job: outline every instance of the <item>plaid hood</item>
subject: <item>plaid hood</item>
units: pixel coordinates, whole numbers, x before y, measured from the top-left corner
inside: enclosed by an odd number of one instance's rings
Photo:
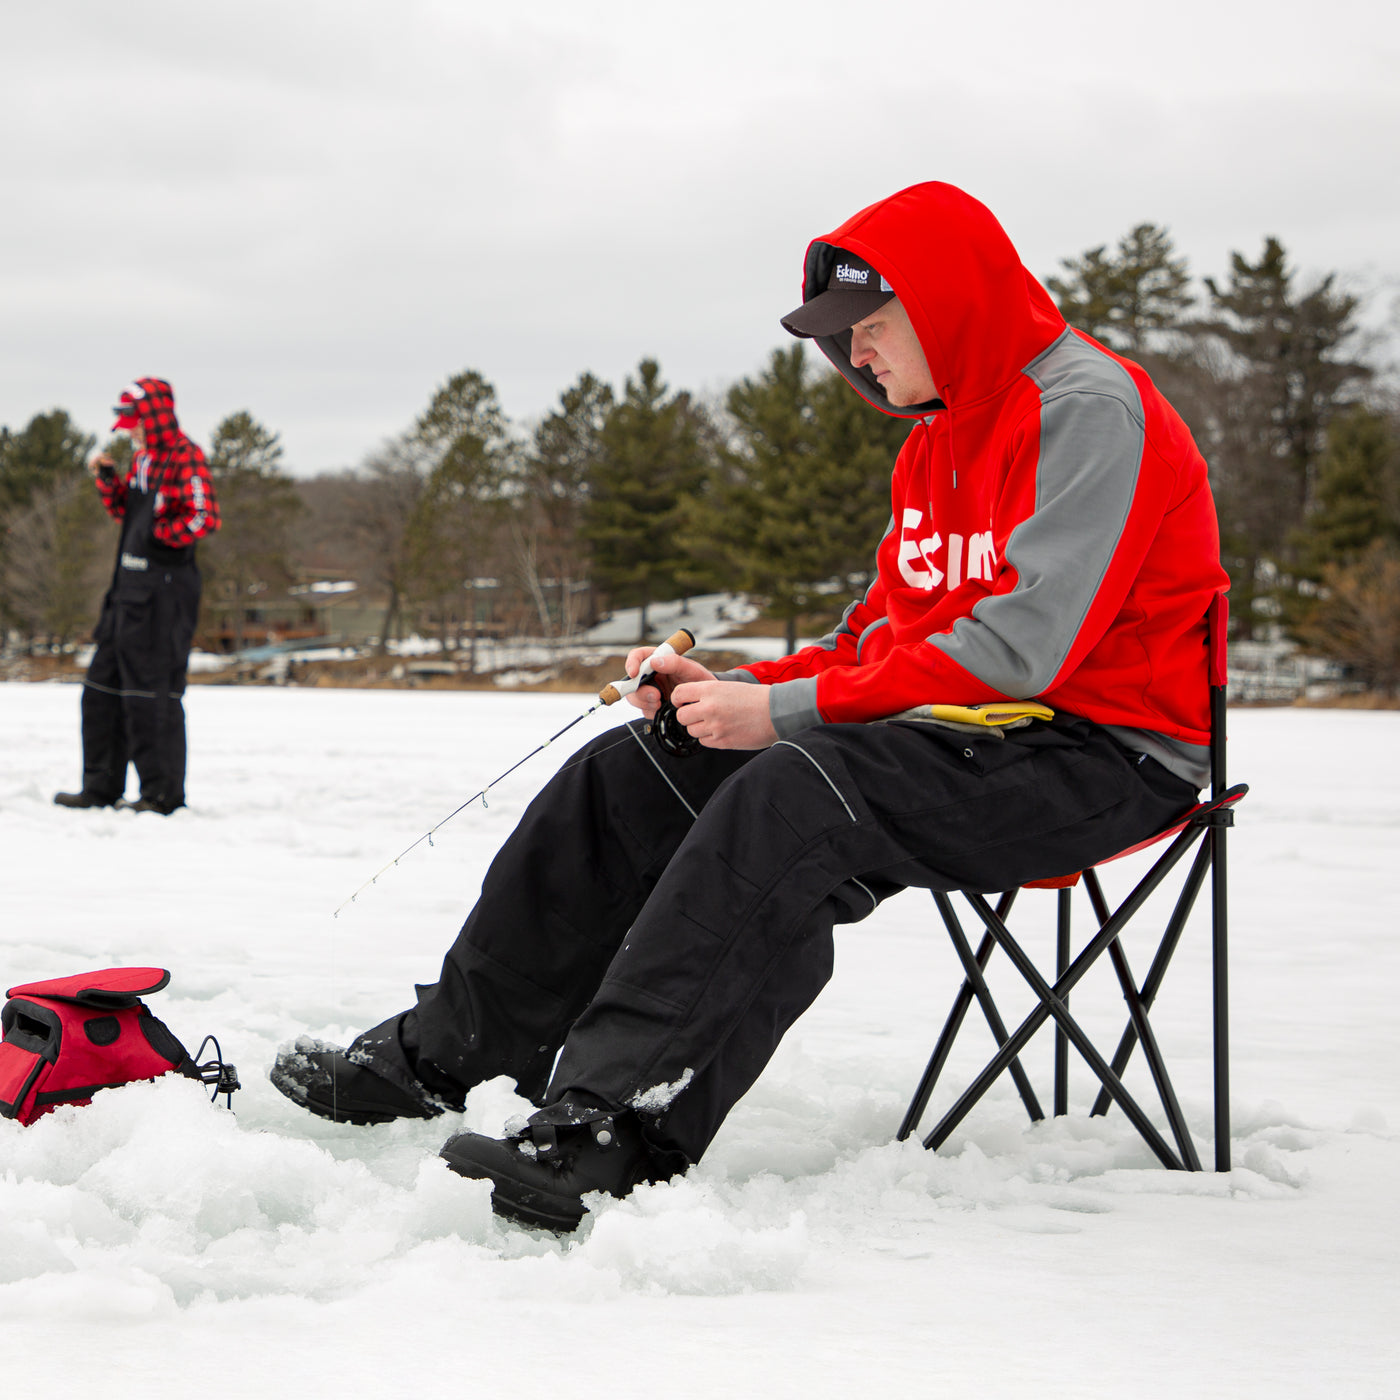
[[[147,450],[157,454],[168,453],[187,441],[176,417],[173,390],[168,381],[152,377],[144,377],[134,381],[121,392],[119,403],[121,411],[132,413],[144,431]]]
[[[136,453],[124,480],[98,478],[97,485],[107,512],[117,519],[124,518],[130,489],[156,492],[155,516],[151,531],[156,542],[172,549],[183,549],[220,527],[220,514],[212,480],[202,450],[182,432],[175,414],[173,390],[166,380],[146,376],[128,385],[121,393],[115,410],[119,423],[129,426],[132,419],[144,429],[145,449]]]

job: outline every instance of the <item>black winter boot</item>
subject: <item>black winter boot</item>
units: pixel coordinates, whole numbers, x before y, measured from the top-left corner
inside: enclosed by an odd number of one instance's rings
[[[53,801],[57,805],[75,809],[112,807],[121,799],[114,799],[86,790],[75,793],[62,792],[55,794]]]
[[[621,1199],[638,1183],[662,1178],[643,1139],[641,1126],[635,1114],[592,1106],[570,1097],[539,1111],[501,1140],[470,1132],[457,1133],[445,1143],[439,1154],[459,1176],[493,1181],[492,1206],[494,1213],[525,1225],[562,1233],[576,1230],[586,1210],[581,1198],[588,1192],[601,1190]]]
[[[169,815],[185,805],[183,801],[174,803],[168,802],[163,798],[153,798],[143,797],[135,802],[130,802],[120,799],[115,805],[120,809],[142,812],[154,811],[162,815]]]
[[[442,1115],[447,1106],[424,1090],[416,1096],[349,1058],[341,1048],[303,1035],[289,1047],[280,1048],[268,1077],[279,1091],[315,1115],[334,1121],[359,1125],[384,1124],[399,1118],[427,1119]]]

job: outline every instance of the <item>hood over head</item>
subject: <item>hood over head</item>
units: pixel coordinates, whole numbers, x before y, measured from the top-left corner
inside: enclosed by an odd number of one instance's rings
[[[144,431],[147,448],[156,451],[173,446],[183,437],[175,412],[173,391],[168,381],[152,377],[143,377],[127,385],[120,393],[118,402],[113,409],[115,420],[112,430],[127,430],[139,425]]]
[[[895,417],[918,418],[945,406],[965,407],[993,395],[1008,384],[1067,328],[1048,293],[1024,266],[1001,225],[984,205],[954,186],[938,181],[909,187],[865,209],[808,246],[804,268],[803,303],[826,291],[834,268],[843,251],[864,260],[888,282],[908,314],[926,357],[939,397],[923,404],[894,407],[872,374],[850,364],[851,330],[812,337],[863,398]]]

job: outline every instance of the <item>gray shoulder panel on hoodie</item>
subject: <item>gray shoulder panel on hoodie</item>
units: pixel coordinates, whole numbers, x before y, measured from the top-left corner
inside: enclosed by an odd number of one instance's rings
[[[1011,532],[1006,549],[1006,562],[1015,568],[1019,580],[1009,593],[985,597],[946,634],[928,639],[992,688],[1010,696],[1031,697],[1046,691],[1063,664],[1105,576],[1122,534],[1136,489],[1144,453],[1145,423],[1140,394],[1124,367],[1068,331],[1023,371],[1041,389],[1040,438],[1035,511]]]

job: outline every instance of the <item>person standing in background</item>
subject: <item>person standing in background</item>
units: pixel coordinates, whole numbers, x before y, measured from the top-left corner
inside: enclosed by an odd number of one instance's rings
[[[79,792],[59,792],[53,801],[68,808],[123,806],[167,815],[185,804],[186,735],[182,699],[202,584],[195,558],[197,540],[220,528],[219,507],[202,450],[179,429],[170,383],[151,377],[135,380],[120,394],[113,430],[129,433],[135,450],[126,478],[119,477],[112,457],[97,452],[88,463],[106,510],[122,524],[113,578],[93,637],[98,646],[86,674],[82,699],[83,781]],[[140,784],[138,801],[124,802],[127,763],[135,764]]]

